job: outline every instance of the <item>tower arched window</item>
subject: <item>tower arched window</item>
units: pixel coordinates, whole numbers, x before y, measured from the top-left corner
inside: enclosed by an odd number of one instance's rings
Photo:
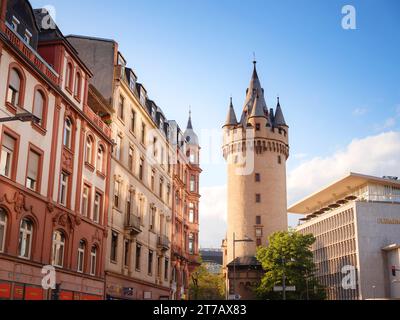
[[[81,85],[82,81],[81,80],[82,78],[80,73],[78,72],[77,71],[75,79],[74,94],[75,98],[79,100],[81,97]]]
[[[97,151],[97,164],[96,162],[97,169],[99,172],[104,173],[104,153],[105,151],[103,146],[101,145],[99,145]]]
[[[4,209],[0,208],[0,252],[4,252],[7,229],[7,217],[6,213]]]
[[[72,91],[72,87],[73,71],[73,66],[71,62],[70,62],[67,64],[65,81],[65,87],[71,91]]]
[[[19,71],[15,68],[12,68],[9,75],[9,82],[7,96],[7,102],[14,106],[14,107],[19,106],[22,104],[23,83],[23,78]]]
[[[84,240],[81,240],[79,244],[78,251],[77,272],[83,273],[84,271],[84,266],[86,250],[86,244]]]
[[[64,139],[63,143],[66,148],[71,149],[72,141],[72,123],[70,119],[71,118],[66,118],[64,124]]]
[[[59,267],[63,267],[64,260],[65,246],[65,238],[64,234],[60,231],[56,230],[53,234],[52,249],[52,265]]]
[[[42,90],[37,89],[35,92],[34,97],[33,114],[39,119],[37,123],[39,126],[43,127],[45,126],[46,104],[46,98]]]
[[[88,135],[86,139],[86,144],[85,159],[86,163],[91,164],[93,164],[93,150],[94,140],[92,136]]]
[[[27,259],[30,259],[31,254],[31,250],[33,233],[33,224],[31,220],[27,219],[23,219],[21,222],[20,227],[19,237],[18,254],[19,257]]]
[[[96,274],[97,256],[97,247],[95,246],[93,246],[91,250],[90,257],[90,273],[91,275],[95,275]]]

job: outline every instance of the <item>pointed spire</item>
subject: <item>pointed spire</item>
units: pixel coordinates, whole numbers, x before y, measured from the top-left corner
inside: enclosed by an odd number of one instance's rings
[[[191,110],[191,106],[189,106],[189,117],[187,127],[187,129],[193,129],[191,118],[191,114],[192,114]]]
[[[227,116],[226,121],[224,126],[232,126],[237,125],[237,118],[235,113],[233,104],[232,99],[232,97],[230,97],[230,104]]]
[[[260,98],[258,94],[257,93],[256,99],[255,97],[251,113],[249,117],[249,118],[258,117],[266,117],[265,113],[264,109],[265,110],[263,103],[262,105],[262,101]]]
[[[287,126],[287,125],[284,118],[282,110],[280,103],[280,100],[278,95],[277,100],[277,105],[276,109],[274,122],[275,126]]]

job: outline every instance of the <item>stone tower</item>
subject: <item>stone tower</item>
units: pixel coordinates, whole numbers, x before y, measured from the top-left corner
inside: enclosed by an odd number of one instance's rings
[[[289,155],[288,130],[278,98],[276,109],[268,109],[256,68],[255,60],[253,72],[240,119],[237,119],[231,99],[226,122],[223,128],[223,156],[227,162],[228,172],[228,224],[227,237],[224,242],[225,252],[225,268],[228,277],[230,294],[239,294],[243,298],[252,299],[252,288],[256,286],[262,274],[255,256],[257,246],[268,244],[268,237],[274,232],[287,229],[286,161]],[[236,241],[234,249],[234,236]],[[235,263],[233,256],[235,252]]]

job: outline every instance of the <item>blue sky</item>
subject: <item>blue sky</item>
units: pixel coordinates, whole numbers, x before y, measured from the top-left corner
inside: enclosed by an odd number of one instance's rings
[[[256,53],[259,73],[269,107],[275,107],[277,94],[279,94],[286,119],[290,127],[291,157],[288,162],[288,172],[315,158],[328,157],[345,148],[354,140],[400,129],[400,2],[395,0],[334,1],[299,0],[267,1],[211,0],[193,1],[180,0],[112,1],[98,0],[76,1],[54,0],[50,1],[34,0],[32,4],[35,8],[52,4],[56,10],[56,21],[64,34],[77,34],[116,39],[121,51],[148,91],[150,98],[156,101],[170,119],[176,119],[182,127],[186,126],[188,105],[192,106],[194,127],[200,135],[202,129],[220,129],[225,119],[230,96],[232,94],[236,112],[240,114],[251,75],[253,52]],[[225,167],[222,162],[203,166],[201,188],[225,185]],[[350,4],[356,8],[357,30],[345,30],[341,28],[342,6]],[[221,240],[204,230],[201,240],[203,246],[218,246]],[[214,144],[213,153],[219,153],[219,146]],[[296,199],[289,194],[290,201]]]

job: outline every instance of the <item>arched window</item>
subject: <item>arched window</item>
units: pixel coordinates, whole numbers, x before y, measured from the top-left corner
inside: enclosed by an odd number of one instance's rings
[[[45,119],[44,118],[45,108],[46,106],[45,105],[46,101],[44,93],[40,90],[36,90],[34,96],[33,114],[39,119],[39,120],[38,124],[43,127]]]
[[[96,273],[97,255],[97,250],[96,246],[93,246],[91,250],[90,257],[90,273],[91,275],[95,275]]]
[[[63,267],[64,258],[65,244],[65,238],[64,234],[60,231],[56,231],[53,233],[52,252],[52,265],[59,267]]]
[[[74,92],[74,96],[79,99],[80,99],[81,85],[81,76],[79,72],[76,73],[75,83]]]
[[[18,253],[19,257],[27,259],[29,259],[31,255],[31,249],[33,233],[33,224],[31,220],[27,219],[23,219],[21,222],[19,236],[19,240]]]
[[[89,134],[86,139],[86,148],[85,161],[90,164],[94,163],[93,162],[93,146],[94,142],[92,137]]]
[[[64,140],[63,142],[64,146],[70,149],[71,149],[72,139],[72,123],[70,119],[68,118],[65,119],[64,128]]]
[[[7,217],[6,213],[4,209],[0,208],[0,252],[4,252],[5,243],[7,228]]]
[[[104,147],[101,145],[99,145],[97,151],[97,161],[96,166],[98,171],[102,173],[104,172]]]
[[[84,263],[85,257],[86,245],[84,240],[81,240],[79,244],[78,251],[77,272],[83,273],[84,271]]]
[[[71,91],[72,83],[72,78],[73,68],[72,63],[68,63],[67,66],[66,71],[66,75],[65,80],[66,80],[65,84],[66,88],[70,89]]]
[[[23,80],[18,70],[14,68],[12,68],[10,72],[9,79],[9,83],[7,97],[7,102],[14,106],[19,106],[21,102],[22,87],[23,81]]]

